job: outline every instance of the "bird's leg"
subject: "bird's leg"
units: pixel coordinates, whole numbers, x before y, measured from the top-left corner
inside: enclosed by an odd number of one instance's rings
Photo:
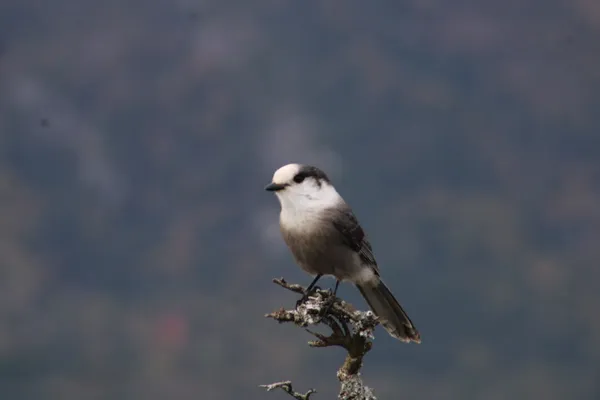
[[[336,283],[334,289],[332,297],[329,299],[328,303],[322,312],[324,316],[325,315],[329,312],[329,311],[331,307],[334,303],[335,301],[338,288],[340,281],[339,279],[336,279]]]
[[[310,283],[302,297],[298,300],[296,304],[296,308],[303,303],[307,299],[314,287],[317,282],[323,275],[321,274],[317,274],[312,282]]]
[[[306,290],[306,294],[309,294],[312,290],[317,282],[322,276],[322,274],[317,274],[313,281],[310,284],[307,288]]]
[[[338,280],[337,278],[333,294],[333,299],[335,300],[337,293],[337,292],[340,282],[339,278]]]

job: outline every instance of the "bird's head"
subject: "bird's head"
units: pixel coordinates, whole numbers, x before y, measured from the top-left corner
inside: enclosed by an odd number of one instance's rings
[[[340,200],[340,196],[332,185],[327,175],[317,167],[292,163],[294,164],[288,164],[278,169],[274,174],[271,183],[265,187],[265,190],[274,192],[277,196],[283,209],[288,207],[293,209],[327,207],[333,206]]]

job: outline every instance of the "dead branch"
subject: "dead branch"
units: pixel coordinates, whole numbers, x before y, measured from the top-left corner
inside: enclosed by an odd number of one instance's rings
[[[260,387],[266,388],[267,391],[270,391],[279,388],[289,394],[293,397],[298,400],[309,400],[310,395],[317,392],[313,389],[310,389],[307,393],[303,394],[293,391],[291,381],[284,381],[282,382],[278,382],[266,385],[260,385]]]
[[[337,376],[341,384],[341,388],[338,396],[339,400],[375,400],[371,390],[363,384],[359,373],[365,355],[371,350],[374,330],[379,322],[376,316],[370,311],[363,312],[356,309],[351,305],[338,297],[333,296],[332,291],[316,288],[294,309],[287,310],[283,308],[265,315],[281,323],[290,322],[305,329],[317,339],[308,342],[309,346],[318,348],[336,346],[344,348],[347,352],[346,358],[337,372]],[[306,399],[315,391],[310,391],[303,395],[293,392],[291,388],[291,382],[287,381],[261,386],[271,390],[277,386],[298,399]],[[288,283],[282,278],[272,280],[278,285],[295,293],[305,295],[305,288],[300,285]],[[326,335],[310,330],[307,326],[323,324],[331,329],[331,333]]]

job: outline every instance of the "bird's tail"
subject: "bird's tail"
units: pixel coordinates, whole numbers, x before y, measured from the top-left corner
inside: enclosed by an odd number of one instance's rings
[[[360,285],[356,285],[358,289],[372,310],[379,318],[381,323],[391,336],[405,342],[412,342],[421,343],[420,335],[403,309],[383,281],[379,280],[376,284],[367,283]]]

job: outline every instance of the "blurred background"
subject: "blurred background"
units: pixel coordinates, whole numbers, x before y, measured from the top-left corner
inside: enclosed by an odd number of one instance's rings
[[[424,0],[365,2],[243,0],[55,0],[51,2],[4,0],[0,4],[0,396],[4,399],[285,399],[285,393],[264,393],[257,385],[290,378],[299,390],[318,389],[317,399],[335,398],[338,387],[335,373],[345,354],[339,349],[318,350],[307,348],[308,333],[263,318],[263,313],[294,304],[298,297],[270,283],[274,276],[307,285],[311,279],[295,265],[278,233],[278,201],[263,189],[277,168],[289,162],[312,163],[326,170],[368,231],[384,277],[423,335],[422,345],[403,345],[378,329],[374,349],[367,357],[362,377],[381,399],[599,399],[600,393],[600,2],[587,0],[560,1]],[[366,305],[351,285],[342,285],[340,295],[363,309]]]

